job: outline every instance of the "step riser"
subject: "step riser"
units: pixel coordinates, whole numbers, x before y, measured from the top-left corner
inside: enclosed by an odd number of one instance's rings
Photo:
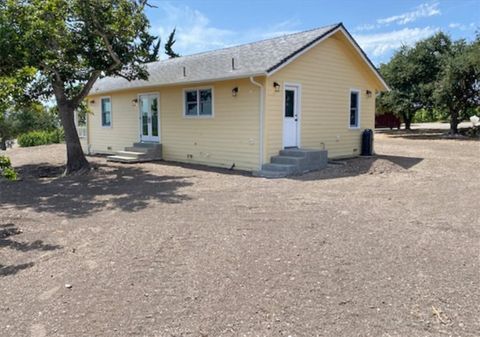
[[[155,143],[144,143],[138,142],[133,144],[133,147],[148,148],[154,148],[158,147],[161,148],[162,146],[161,144]]]
[[[149,148],[127,147],[126,146],[125,151],[144,153],[142,154],[144,154],[152,156],[160,156],[161,158],[162,153],[162,149],[160,148],[151,149]]]
[[[262,166],[262,170],[268,171],[283,172],[287,174],[292,174],[296,173],[298,169],[295,165],[279,164],[274,164],[270,163],[272,164],[265,164]]]
[[[152,151],[148,148],[138,147],[125,147],[125,151],[137,152],[148,153],[150,151]]]
[[[280,156],[297,157],[305,157],[305,153],[298,150],[290,150],[286,149],[288,150],[282,150],[279,152]]]
[[[286,164],[301,166],[305,164],[306,163],[306,159],[305,158],[297,157],[276,156],[274,156],[272,157],[271,158],[271,163]]]
[[[260,177],[273,179],[278,178],[283,178],[287,176],[288,176],[288,174],[284,172],[272,171],[266,171],[263,170],[259,171],[253,171],[252,174],[255,177]]]

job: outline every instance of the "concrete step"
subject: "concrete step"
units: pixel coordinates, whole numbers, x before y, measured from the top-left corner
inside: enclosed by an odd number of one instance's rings
[[[161,144],[157,143],[143,142],[138,142],[133,144],[134,147],[150,148],[154,148],[161,147]]]
[[[147,153],[143,152],[129,151],[117,151],[116,154],[122,156],[127,157],[138,158],[144,156],[146,156]]]
[[[262,169],[253,173],[254,176],[273,178],[278,178],[293,175],[297,175],[312,171],[323,169],[328,165],[328,151],[324,150],[308,149],[300,149],[294,148],[292,149],[286,149],[279,151],[279,155],[273,156],[271,158],[271,163],[262,165]]]
[[[283,149],[285,150],[280,150],[279,153],[280,156],[297,157],[305,157],[305,151],[300,149]]]
[[[270,179],[279,178],[283,178],[289,175],[285,172],[279,171],[261,170],[259,171],[253,171],[252,174],[253,176],[257,177],[272,178]]]
[[[269,171],[283,172],[287,174],[292,174],[297,172],[297,165],[287,164],[270,163],[262,165],[262,170]]]
[[[130,147],[125,147],[125,151],[134,152],[135,152],[147,153],[153,149],[146,147],[137,147],[134,146]]]
[[[138,163],[139,161],[139,159],[137,158],[124,156],[118,155],[113,155],[111,156],[107,156],[107,161],[113,162],[130,163]]]
[[[305,162],[305,158],[303,157],[298,157],[292,156],[294,157],[279,155],[275,156],[272,156],[271,159],[271,163],[286,164],[294,165],[298,165],[300,166]]]

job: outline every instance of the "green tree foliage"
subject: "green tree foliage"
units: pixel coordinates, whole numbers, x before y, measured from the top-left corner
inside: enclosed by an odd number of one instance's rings
[[[4,178],[8,180],[16,180],[17,178],[17,174],[13,168],[12,168],[10,159],[8,157],[4,156],[0,156],[0,178]]]
[[[419,42],[413,47],[404,46],[398,50],[387,64],[382,64],[380,68],[381,73],[392,88],[391,92],[383,93],[379,98],[378,106],[380,110],[387,110],[396,114],[402,117],[405,124],[406,129],[410,129],[410,125],[413,118],[418,111],[422,109],[430,109],[435,105],[432,97],[435,86],[435,82],[442,68],[442,57],[449,51],[451,44],[450,38],[442,33],[438,33],[432,37]]]
[[[30,82],[33,80],[36,70],[30,67],[24,67],[16,71],[11,72],[10,76],[7,76],[0,71],[0,149],[5,150],[6,148],[6,141],[15,137],[17,132],[14,120],[12,118],[12,107],[16,104],[14,102],[25,101],[25,90]]]
[[[173,29],[173,30],[170,34],[166,43],[165,44],[165,54],[172,58],[180,57],[180,55],[176,53],[173,49],[173,45],[174,45],[176,41],[175,38],[176,29]]]
[[[450,131],[454,134],[458,133],[458,123],[478,112],[480,104],[480,35],[477,35],[476,40],[469,44],[464,40],[456,41],[451,47],[450,51],[444,56],[441,70],[436,85],[433,97],[437,106],[447,112],[450,118]]]
[[[67,150],[67,164],[66,173],[83,172],[89,170],[89,164],[83,153],[74,122],[74,112],[84,99],[97,79],[103,76],[119,76],[129,80],[149,78],[144,63],[157,60],[159,45],[156,37],[149,34],[149,22],[144,13],[145,6],[149,6],[146,0],[2,0],[0,6],[0,78],[16,79],[19,72],[34,69],[35,73],[32,81],[26,85],[14,85],[17,89],[21,89],[23,96],[32,98],[54,96],[56,100],[65,135]]]
[[[59,128],[59,119],[56,109],[48,108],[37,102],[32,102],[28,104],[26,103],[14,105],[2,113],[2,117],[0,119],[0,149],[6,150],[6,142],[13,139],[17,136],[32,131],[53,131]]]

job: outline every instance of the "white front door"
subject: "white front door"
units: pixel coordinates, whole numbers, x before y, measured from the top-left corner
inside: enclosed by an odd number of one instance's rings
[[[160,137],[159,132],[160,132],[159,123],[159,96],[156,94],[147,94],[139,96],[140,120],[141,142],[159,142]]]
[[[298,126],[299,108],[298,87],[294,86],[290,86],[286,85],[284,93],[284,108],[283,131],[283,144],[284,148],[293,147],[298,147]]]

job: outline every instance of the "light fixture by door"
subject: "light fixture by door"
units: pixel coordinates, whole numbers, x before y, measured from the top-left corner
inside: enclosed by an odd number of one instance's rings
[[[275,92],[279,92],[280,90],[280,84],[278,82],[274,82],[273,85],[273,86],[275,90]]]
[[[136,98],[132,100],[132,106],[136,107],[138,102],[138,99]]]
[[[239,89],[238,87],[234,87],[232,90],[232,96],[235,97],[237,96]]]

